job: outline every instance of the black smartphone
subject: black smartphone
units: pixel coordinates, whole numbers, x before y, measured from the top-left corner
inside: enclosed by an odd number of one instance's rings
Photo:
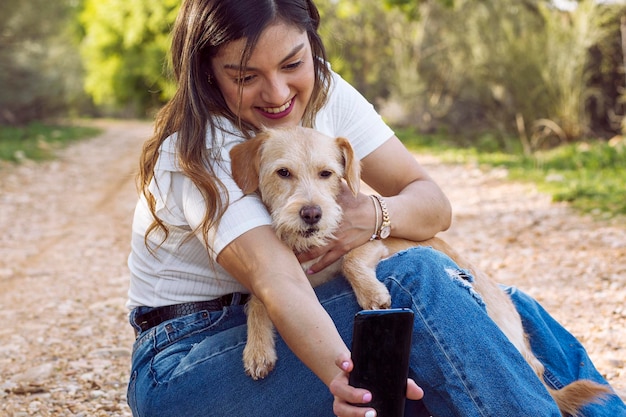
[[[349,376],[349,382],[351,386],[368,389],[372,394],[372,401],[365,405],[376,409],[378,417],[403,417],[406,399],[406,391],[414,314],[410,309],[387,309],[385,310],[363,310],[355,315],[351,353],[354,367]]]

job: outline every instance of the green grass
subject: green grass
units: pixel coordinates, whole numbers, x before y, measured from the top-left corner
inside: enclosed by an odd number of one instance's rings
[[[447,135],[421,135],[409,130],[398,130],[398,136],[411,151],[435,154],[447,162],[460,163],[473,162],[485,167],[504,167],[508,170],[510,179],[535,182],[540,190],[551,194],[554,201],[565,201],[581,212],[593,214],[602,217],[609,218],[626,214],[626,140],[606,142],[597,141],[563,145],[554,149],[538,152],[531,156],[525,156],[514,142],[507,147],[512,149],[507,152],[495,150],[494,141],[487,137],[477,141],[477,145],[471,146],[459,142]]]
[[[52,159],[55,155],[55,151],[66,146],[70,143],[97,135],[101,130],[92,127],[65,125],[53,125],[36,122],[23,127],[0,126],[0,160],[15,162],[20,162],[26,159],[30,160],[39,161]]]

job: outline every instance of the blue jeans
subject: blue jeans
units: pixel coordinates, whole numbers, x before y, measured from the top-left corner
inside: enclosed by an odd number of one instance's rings
[[[560,417],[560,413],[547,391],[517,351],[488,317],[481,299],[464,280],[458,278],[459,268],[446,256],[429,248],[415,248],[400,253],[378,264],[378,277],[390,290],[393,306],[410,308],[416,313],[409,374],[425,391],[423,402],[408,401],[406,416],[434,415],[438,417],[457,416],[549,416]],[[128,401],[135,417],[248,416],[332,416],[332,397],[327,387],[293,355],[282,339],[277,335],[278,364],[266,379],[254,381],[243,372],[242,352],[246,339],[246,318],[242,306],[234,305],[217,312],[193,314],[166,322],[140,334],[134,344]],[[546,364],[548,378],[557,387],[579,378],[589,378],[607,384],[595,369],[580,344],[545,312],[534,300],[518,291],[509,288],[532,340],[535,353]],[[350,347],[354,314],[360,310],[349,284],[341,277],[315,289],[320,301],[332,318],[345,342]],[[615,394],[602,406],[585,407],[585,416],[626,417],[626,407]],[[131,313],[131,324],[134,315],[146,310],[142,306]]]

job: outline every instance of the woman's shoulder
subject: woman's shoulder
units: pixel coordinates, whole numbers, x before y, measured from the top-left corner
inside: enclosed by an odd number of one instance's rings
[[[371,103],[354,87],[338,73],[331,71],[332,75],[326,104],[321,110],[322,114],[327,113],[334,116],[339,116],[352,113],[356,110],[359,110],[363,107],[370,107]]]
[[[361,96],[361,94],[347,81],[338,73],[331,70],[331,78],[328,97],[329,97],[329,101],[333,100],[337,100],[349,98],[352,96]]]

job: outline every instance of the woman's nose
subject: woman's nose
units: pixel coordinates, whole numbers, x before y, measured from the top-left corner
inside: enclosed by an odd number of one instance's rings
[[[283,104],[289,99],[290,91],[288,84],[284,78],[278,75],[266,78],[263,87],[261,94],[263,100],[269,104],[275,105],[279,106]]]

